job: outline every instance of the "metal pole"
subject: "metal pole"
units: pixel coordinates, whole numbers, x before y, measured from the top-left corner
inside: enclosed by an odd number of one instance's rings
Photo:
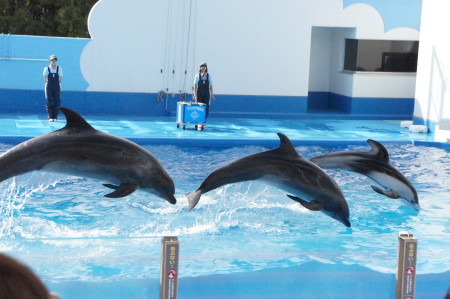
[[[418,239],[413,237],[413,235],[409,232],[400,232],[398,238],[398,265],[396,279],[396,299],[415,299],[416,268],[417,256],[417,251]]]
[[[162,254],[161,269],[160,292],[160,299],[178,299],[178,275],[179,253],[179,247],[180,243],[177,237],[173,236],[166,236],[162,238]]]

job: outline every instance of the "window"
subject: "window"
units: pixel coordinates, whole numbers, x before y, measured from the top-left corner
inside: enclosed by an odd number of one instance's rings
[[[344,69],[350,71],[373,72],[416,72],[417,68],[417,64],[419,41],[402,41],[380,40],[368,40],[346,39],[345,44]]]

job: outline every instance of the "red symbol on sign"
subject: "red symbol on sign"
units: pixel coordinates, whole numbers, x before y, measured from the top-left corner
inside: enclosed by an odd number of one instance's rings
[[[175,279],[176,277],[176,271],[174,270],[169,270],[167,274],[168,278],[171,279]]]
[[[414,268],[411,266],[410,266],[406,268],[406,273],[407,275],[411,275],[414,274]]]

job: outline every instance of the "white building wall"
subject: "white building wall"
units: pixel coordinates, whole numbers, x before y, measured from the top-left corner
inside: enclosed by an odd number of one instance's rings
[[[198,1],[198,11],[201,22],[207,26],[197,26],[197,42],[196,64],[205,59],[211,66],[210,70],[214,76],[218,93],[246,95],[283,95],[290,96],[307,94],[307,78],[309,70],[309,56],[310,38],[310,27],[304,26],[303,13],[299,9],[299,2],[293,0],[283,1],[261,0],[243,1],[232,0],[228,1]]]
[[[311,50],[310,61],[309,84],[309,91],[315,92],[318,91],[329,91],[330,87],[330,69],[332,57],[332,44],[333,28],[327,27],[313,27],[311,35]]]
[[[190,1],[180,0],[129,0],[101,0],[93,9],[89,18],[89,28],[92,39],[81,56],[81,69],[89,84],[88,91],[157,92],[162,89],[175,93],[182,91],[190,92],[194,75],[200,62],[206,61],[213,76],[216,94],[299,96],[307,96],[309,88],[316,89],[321,83],[314,74],[310,82],[311,27],[356,28],[351,34],[355,38],[379,39],[418,40],[418,31],[402,27],[385,33],[383,20],[378,12],[370,5],[356,4],[343,8],[342,0],[258,0],[240,1],[236,0],[220,1],[202,0],[192,1],[193,7],[189,6]],[[411,91],[403,89],[405,84],[384,84],[386,80],[397,80],[398,76],[386,76],[376,84],[384,88],[370,88],[363,79],[348,83],[353,78],[341,72],[341,64],[329,66],[335,73],[330,74],[328,90],[350,96],[379,97],[410,97]],[[332,51],[331,61],[339,64],[342,53]],[[337,41],[331,47],[342,52],[341,41]],[[353,85],[354,90],[350,94],[349,87]],[[409,86],[415,82],[410,77]],[[402,82],[409,79],[401,78]]]
[[[330,86],[330,92],[342,95],[351,97],[353,90],[353,73],[343,71],[343,62],[344,58],[343,55],[345,46],[345,42],[344,42],[346,38],[355,38],[355,28],[342,28],[334,31],[332,37],[332,49],[331,54],[332,59],[330,75],[331,75]]]
[[[437,123],[444,118],[450,118],[450,40],[449,36],[450,20],[447,15],[450,10],[450,1],[446,0],[424,0],[423,5],[421,27],[421,32],[416,91],[415,96],[416,100],[414,112],[414,117]]]
[[[416,74],[412,73],[357,73],[353,75],[353,88],[352,97],[368,97],[366,96],[381,98],[414,98],[415,92]]]

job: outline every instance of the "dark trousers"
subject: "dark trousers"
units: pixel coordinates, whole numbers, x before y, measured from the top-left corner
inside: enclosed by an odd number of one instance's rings
[[[209,90],[206,92],[197,92],[197,102],[206,104],[206,117],[204,118],[207,118],[209,113],[210,101],[210,95]]]
[[[48,118],[51,119],[57,119],[58,117],[59,109],[61,101],[60,95],[61,93],[60,88],[52,88],[49,86],[47,86],[46,91],[46,107],[48,114]]]

